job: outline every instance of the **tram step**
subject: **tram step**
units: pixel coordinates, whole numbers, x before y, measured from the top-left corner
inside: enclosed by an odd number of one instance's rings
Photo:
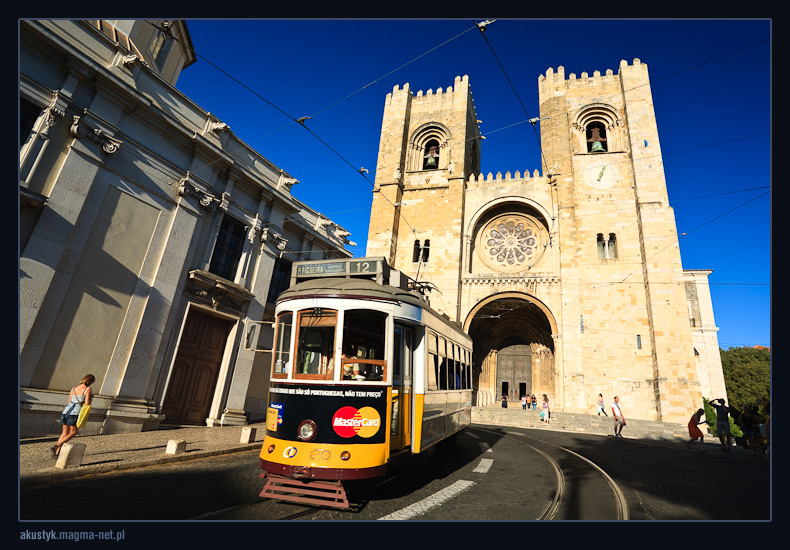
[[[345,490],[340,481],[323,481],[315,480],[303,481],[273,474],[264,474],[266,481],[263,489],[259,496],[263,497],[309,505],[326,506],[345,509],[350,507]]]

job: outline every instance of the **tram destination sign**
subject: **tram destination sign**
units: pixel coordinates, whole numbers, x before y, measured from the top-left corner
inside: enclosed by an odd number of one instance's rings
[[[379,261],[367,259],[360,259],[350,260],[340,261],[322,261],[297,263],[295,266],[295,277],[300,278],[332,276],[376,275],[380,270]]]

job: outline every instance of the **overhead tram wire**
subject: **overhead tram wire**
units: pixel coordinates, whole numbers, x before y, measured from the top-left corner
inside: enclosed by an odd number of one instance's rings
[[[629,92],[644,86],[651,85],[662,80],[673,77],[690,70],[695,69],[707,64],[751,48],[769,41],[765,39],[718,56],[679,70],[678,71],[654,78],[651,78],[649,82],[623,91],[622,94]],[[619,97],[620,94],[609,96],[609,98],[615,97]]]
[[[330,146],[304,124],[305,120],[312,117],[303,117],[300,119],[296,119],[262,96],[222,69],[207,59],[196,52],[195,55],[199,57],[205,61],[210,65],[227,76],[232,80],[242,86],[290,119],[304,127],[308,132],[350,166],[366,180],[369,184],[375,188],[375,186],[363,173],[368,171],[363,168],[361,169],[357,168],[344,157]],[[480,29],[483,36],[505,75],[505,76],[519,101],[528,119],[529,115],[511,81],[488,40],[484,35],[485,26],[494,21],[489,21],[482,27],[483,24],[475,24],[475,26],[457,35],[407,63],[363,87],[319,112],[325,111],[331,107],[387,76],[433,51],[468,32],[474,28]],[[736,50],[691,67],[686,68],[661,78],[667,78],[688,70],[698,67],[707,63],[748,48],[764,42],[762,41],[749,46]],[[411,229],[414,230],[400,211],[388,198],[384,197],[392,206],[398,210],[398,214]],[[538,138],[538,144],[544,163],[546,161]],[[156,24],[146,21],[149,25],[159,28]],[[692,149],[710,146],[710,144],[691,148]],[[532,123],[535,130],[535,134],[537,139],[537,131]],[[268,222],[264,225],[269,225],[274,222]],[[210,163],[205,166],[209,166],[214,163]],[[737,140],[728,140],[732,142]],[[759,137],[757,136],[748,136],[751,137]],[[741,139],[749,139],[747,138],[738,138]],[[514,125],[521,123],[515,123]]]
[[[356,172],[360,173],[365,180],[375,189],[375,185],[363,174],[369,170],[362,168],[358,168],[352,164],[344,157],[316,134],[304,124],[305,120],[313,118],[308,116],[297,119],[292,116],[264,97],[195,51],[196,56],[201,58],[208,64],[223,74],[264,101],[290,119],[303,127],[321,143],[352,167]],[[429,50],[408,62],[373,81],[323,109],[316,114],[323,112],[379,81],[384,78],[454,40],[466,33],[479,26],[475,25]],[[387,197],[383,197],[397,210],[399,215],[410,229],[414,232],[415,230],[393,203]],[[145,22],[159,30],[159,26],[149,21]],[[214,163],[210,163],[204,166],[209,166]],[[279,129],[271,133],[275,133],[281,129]]]
[[[741,208],[770,193],[768,191],[751,199],[739,205],[732,209],[717,216],[690,230],[679,235],[677,239],[674,240],[665,247],[649,257],[642,263],[645,263],[651,260],[659,254],[663,252],[670,247],[680,242],[680,239],[695,231],[696,231],[709,224]],[[621,281],[608,284],[618,284],[623,283],[639,269],[635,269],[625,276]],[[609,286],[605,283],[600,286]]]
[[[328,110],[358,93],[405,67],[440,48],[452,41],[458,38],[464,34],[476,28],[476,26],[466,30],[438,45],[412,59],[389,72],[374,80],[342,98],[327,106],[313,114],[314,117]],[[287,127],[289,125],[285,125],[259,138],[262,139],[280,131]]]
[[[548,170],[548,163],[543,152],[541,143],[535,125],[518,93],[509,76],[496,53],[492,45],[485,34],[486,27],[491,23],[495,22],[495,20],[489,20],[477,25],[481,33],[481,35],[485,41],[503,73],[527,118],[532,124],[533,129],[540,153],[541,158],[546,167],[547,172]]]

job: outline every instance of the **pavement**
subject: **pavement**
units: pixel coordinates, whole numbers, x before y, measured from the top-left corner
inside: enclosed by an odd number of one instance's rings
[[[260,449],[265,433],[265,422],[240,426],[202,427],[187,426],[162,427],[158,430],[135,433],[77,436],[70,442],[85,444],[85,451],[79,466],[58,468],[50,450],[57,440],[57,436],[19,439],[19,479],[25,483],[45,483],[58,480],[206,457],[235,452]],[[184,452],[177,454],[168,454],[168,442],[172,440],[185,442]],[[245,426],[254,429],[254,437],[250,437],[247,443],[242,438]]]
[[[50,450],[57,440],[56,436],[19,439],[19,479],[26,484],[45,483],[58,480],[207,457],[236,452],[260,449],[265,435],[265,421],[242,426],[201,427],[197,426],[161,426],[158,430],[133,433],[98,435],[77,435],[71,442],[85,444],[85,451],[79,466],[58,468]],[[517,407],[512,410],[495,407],[473,409],[473,424],[528,427],[562,431],[576,431],[600,435],[611,435],[611,423],[594,415],[578,415],[562,414],[558,420],[546,425]],[[659,423],[629,421],[627,438],[664,440],[674,445],[687,441],[687,434],[676,434],[673,427],[665,427],[663,433],[650,431]],[[168,444],[170,440],[186,442],[184,452],[177,454],[168,454]],[[705,447],[714,448],[718,446],[717,438],[710,436],[705,438]],[[253,430],[248,442],[243,441],[244,430],[247,426]],[[748,452],[744,449],[733,448],[735,452]]]

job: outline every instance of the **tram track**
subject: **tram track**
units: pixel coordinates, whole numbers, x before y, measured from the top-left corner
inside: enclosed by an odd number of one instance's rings
[[[627,501],[624,494],[618,485],[606,471],[589,459],[570,449],[536,438],[532,438],[532,442],[539,442],[540,446],[528,443],[510,434],[503,434],[499,431],[477,426],[475,429],[500,436],[530,448],[544,458],[553,468],[557,477],[557,488],[554,497],[538,519],[543,520],[568,519],[584,520],[589,519],[629,520],[629,511]],[[585,485],[585,492],[595,492],[591,485],[596,485],[596,480],[591,480],[587,478],[584,471],[578,469],[579,462],[587,469],[593,469],[614,497],[610,501],[603,501],[613,503],[613,517],[566,517],[578,509],[578,503],[570,505],[567,499],[569,484],[580,486],[574,488],[574,494],[578,495],[583,492],[580,485]],[[607,514],[606,505],[598,509],[598,514]]]
[[[509,432],[478,426],[467,429],[467,434],[474,439],[487,456],[477,455],[479,460],[471,475],[489,476],[491,466],[503,460],[512,463],[505,470],[512,468],[513,461],[535,460],[534,475],[543,470],[543,482],[543,503],[534,502],[522,511],[530,510],[528,519],[541,521],[564,520],[629,520],[629,509],[624,493],[608,473],[590,459],[569,448],[533,436],[528,432]],[[408,519],[424,515],[428,510],[451,502],[475,485],[485,488],[490,485],[481,478],[472,481],[462,473],[447,478],[450,484],[442,484],[434,490],[402,508],[390,509],[384,516],[374,512],[375,517],[368,517],[371,513],[365,509],[378,500],[376,493],[390,485],[403,483],[403,473],[411,476],[415,473],[412,467],[392,472],[382,478],[351,489],[349,495],[352,507],[343,513],[328,507],[297,507],[292,503],[283,508],[276,499],[262,512],[244,512],[261,502],[246,502],[234,507],[205,514],[196,519],[217,519],[242,516],[252,518],[259,513],[271,520],[288,521],[308,520],[323,517],[334,519]],[[510,442],[500,449],[495,443],[491,447],[479,438],[494,436],[499,440],[505,439]],[[517,484],[526,487],[530,486],[529,477],[518,477]],[[453,510],[448,515],[442,518],[452,519]],[[501,485],[501,477],[492,487]],[[539,462],[544,464],[543,468],[536,467]]]

